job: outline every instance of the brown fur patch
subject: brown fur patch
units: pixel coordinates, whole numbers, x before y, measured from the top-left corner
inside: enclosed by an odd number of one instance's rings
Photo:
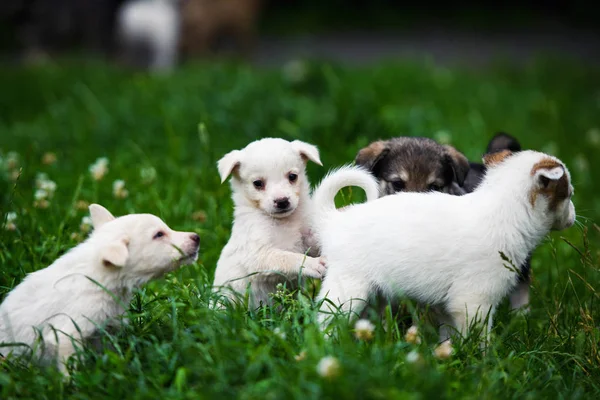
[[[360,150],[356,156],[355,161],[357,165],[364,166],[369,169],[373,167],[379,159],[385,155],[389,149],[386,141],[381,141],[381,140],[372,143],[368,146]]]
[[[498,164],[505,160],[508,157],[513,154],[510,150],[504,150],[499,152],[487,154],[483,156],[483,162],[485,166],[490,167]]]
[[[470,166],[468,159],[460,152],[452,146],[448,145],[443,145],[449,155],[452,159],[454,163],[453,169],[455,173],[456,181],[458,181],[460,185],[462,185],[468,172],[469,172]]]
[[[547,187],[538,188],[537,190],[533,190],[530,195],[530,204],[534,205],[538,195],[545,195],[549,200],[549,211],[555,211],[560,203],[568,198],[570,194],[570,184],[566,172],[557,180],[550,180]],[[559,167],[565,169],[560,163],[553,159],[549,158],[545,158],[533,166],[531,173],[533,177],[540,169],[553,169]]]
[[[534,176],[538,170],[543,169],[552,169],[558,167],[562,167],[562,164],[551,158],[544,158],[539,162],[534,165],[531,171],[531,175]]]

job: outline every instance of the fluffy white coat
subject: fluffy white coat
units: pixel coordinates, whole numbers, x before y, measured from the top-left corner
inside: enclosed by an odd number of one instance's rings
[[[440,321],[464,334],[470,323],[489,314],[489,329],[495,309],[500,302],[517,284],[517,273],[501,256],[501,252],[518,267],[550,230],[570,227],[574,223],[575,213],[571,197],[573,191],[568,170],[560,160],[545,154],[531,151],[524,151],[505,158],[490,167],[481,185],[472,193],[462,196],[454,196],[441,193],[400,193],[338,211],[333,210],[326,195],[318,205],[321,223],[319,227],[322,256],[327,259],[328,269],[319,297],[323,302],[319,317],[325,327],[331,312],[338,310],[359,313],[367,299],[378,290],[391,297],[406,296],[441,309]],[[447,338],[447,330],[441,329],[442,340]],[[365,173],[365,179],[376,180]]]
[[[148,214],[134,214],[115,218],[107,209],[94,204],[89,207],[94,229],[89,238],[62,256],[48,267],[30,274],[16,287],[11,291],[0,306],[0,353],[22,354],[32,350],[44,360],[58,360],[61,371],[67,372],[63,363],[75,350],[74,343],[88,337],[98,329],[123,314],[131,299],[133,289],[184,264],[193,262],[197,258],[199,247],[199,237],[195,233],[173,231],[158,217]],[[22,344],[18,346],[1,346],[16,343]]]

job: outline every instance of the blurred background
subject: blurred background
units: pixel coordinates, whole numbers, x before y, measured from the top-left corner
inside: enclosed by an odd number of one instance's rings
[[[38,63],[73,55],[106,59],[110,62],[144,69],[168,70],[194,59],[233,58],[242,59],[262,65],[275,65],[297,58],[316,58],[358,64],[370,63],[384,59],[428,57],[439,63],[480,64],[499,59],[523,63],[541,52],[597,64],[600,59],[600,13],[594,3],[582,0],[566,1],[505,1],[501,3],[470,1],[452,2],[373,0],[125,0],[3,0],[0,5],[0,53],[3,61],[11,63]]]

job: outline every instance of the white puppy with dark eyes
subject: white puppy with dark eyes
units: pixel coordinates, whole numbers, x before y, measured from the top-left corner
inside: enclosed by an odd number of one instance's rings
[[[88,239],[66,253],[48,267],[30,274],[16,287],[11,291],[0,306],[0,353],[21,355],[33,350],[43,360],[57,360],[60,369],[66,373],[65,361],[75,350],[74,343],[90,337],[98,328],[112,322],[125,311],[123,307],[129,304],[134,289],[181,266],[196,261],[199,249],[199,237],[196,233],[172,231],[159,217],[148,214],[133,214],[115,218],[107,209],[93,203],[90,207],[93,230]]]
[[[309,230],[311,210],[310,187],[305,171],[307,160],[322,166],[318,150],[314,145],[295,140],[291,142],[276,138],[266,138],[251,143],[241,150],[234,150],[224,156],[217,164],[222,183],[232,174],[231,184],[234,207],[234,220],[230,239],[223,249],[216,268],[214,283],[215,290],[220,290],[230,300],[242,300],[248,290],[248,307],[253,308],[270,302],[269,294],[274,292],[277,284],[286,282],[288,286],[294,287],[300,275],[312,278],[322,278],[326,269],[324,261],[307,254],[308,246],[305,240]]]
[[[518,268],[530,253],[550,231],[568,228],[575,222],[575,210],[571,198],[573,191],[568,170],[560,160],[540,152],[528,151],[513,154],[505,150],[483,158],[488,169],[481,184],[474,192],[461,196],[453,196],[441,193],[400,193],[336,211],[329,195],[320,195],[330,191],[330,181],[335,179],[335,174],[325,179],[314,195],[319,235],[322,253],[328,263],[328,272],[322,283],[319,299],[325,299],[320,310],[320,320],[324,328],[335,311],[359,313],[370,295],[380,291],[390,297],[405,296],[437,309],[444,324],[440,332],[443,341],[451,331],[466,334],[471,323],[489,316],[487,332],[490,328],[494,312],[500,301],[518,284]],[[513,263],[505,261],[503,255]]]

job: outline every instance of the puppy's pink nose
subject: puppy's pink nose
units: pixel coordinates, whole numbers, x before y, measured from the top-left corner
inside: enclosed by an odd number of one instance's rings
[[[282,197],[284,198],[279,198],[274,200],[274,204],[275,203],[277,208],[280,209],[286,209],[288,208],[290,204],[289,199],[288,197]]]
[[[200,239],[199,235],[198,235],[194,233],[190,237],[193,242],[197,245],[201,244],[200,243]]]

